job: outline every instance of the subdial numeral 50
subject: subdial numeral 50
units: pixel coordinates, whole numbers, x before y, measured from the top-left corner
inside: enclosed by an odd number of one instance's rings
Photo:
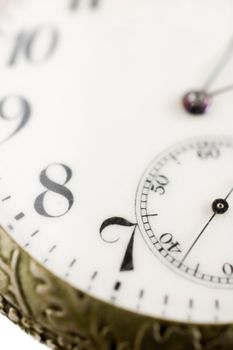
[[[169,183],[169,179],[164,175],[159,175],[159,174],[155,177],[154,182],[151,187],[151,190],[161,195],[164,195],[166,191],[166,187]]]

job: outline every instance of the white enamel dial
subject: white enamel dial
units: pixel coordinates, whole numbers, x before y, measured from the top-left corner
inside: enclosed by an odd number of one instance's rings
[[[2,1],[0,8],[0,223],[25,250],[54,273],[76,287],[100,299],[135,312],[161,318],[200,323],[233,322],[232,286],[233,282],[232,213],[233,197],[230,192],[233,186],[233,107],[231,91],[215,97],[211,108],[206,115],[199,117],[190,116],[181,105],[182,97],[186,91],[202,87],[211,75],[232,40],[232,26],[233,6],[232,0],[172,0],[79,0],[38,0]],[[210,85],[213,92],[233,83],[233,61],[229,60]],[[160,240],[163,251],[158,250],[150,238],[153,233],[154,240]],[[146,184],[148,178],[150,182],[148,193],[144,193]],[[214,214],[209,226],[197,237]],[[146,213],[139,208],[144,200]],[[214,201],[220,199],[228,203],[216,202],[213,210]],[[226,210],[222,215],[215,210]]]

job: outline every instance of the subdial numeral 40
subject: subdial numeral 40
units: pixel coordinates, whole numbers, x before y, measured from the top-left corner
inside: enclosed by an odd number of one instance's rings
[[[167,251],[175,253],[181,253],[180,244],[180,243],[176,241],[171,233],[165,233],[160,236],[160,243],[161,243],[166,247]]]

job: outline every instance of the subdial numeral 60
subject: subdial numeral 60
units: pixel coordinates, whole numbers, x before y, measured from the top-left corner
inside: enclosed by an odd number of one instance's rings
[[[204,160],[207,159],[214,158],[212,159],[219,158],[219,157],[221,153],[219,147],[218,148],[216,144],[206,142],[198,148],[197,153],[198,157]]]

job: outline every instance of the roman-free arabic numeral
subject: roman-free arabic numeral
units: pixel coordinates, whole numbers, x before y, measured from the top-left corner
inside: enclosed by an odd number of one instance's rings
[[[42,216],[50,218],[54,218],[61,217],[68,213],[72,207],[74,202],[74,198],[72,193],[65,185],[71,180],[72,176],[72,170],[66,165],[59,163],[55,163],[50,165],[40,173],[40,181],[42,185],[47,189],[37,197],[34,203],[34,207],[38,214]],[[67,202],[66,209],[61,212],[57,213],[49,213],[47,208],[46,210],[46,205],[52,208],[55,201],[55,204],[61,200],[62,198]],[[65,175],[65,180],[61,183],[58,182],[58,180],[52,180],[48,174],[49,170],[53,170],[55,175],[60,175],[57,177],[61,177],[61,170]],[[60,199],[57,197],[62,197]]]
[[[219,157],[221,153],[219,148],[216,144],[212,144],[208,142],[203,143],[205,144],[200,145],[197,151],[197,153],[198,157],[204,160],[213,158],[214,159],[219,158]]]
[[[113,240],[105,239],[103,236],[103,231],[108,227],[116,225],[120,226],[129,227],[133,227],[133,230],[130,235],[130,239],[126,249],[120,269],[121,272],[134,270],[134,261],[133,257],[134,243],[135,234],[137,226],[137,224],[132,223],[125,219],[120,217],[113,217],[104,221],[100,229],[100,235],[103,240],[108,243],[115,243],[120,240],[119,239]]]
[[[167,246],[167,250],[170,252],[179,253],[181,253],[180,244],[180,243],[175,240],[174,239],[172,234],[170,233],[165,233],[160,236],[160,242],[165,245]]]
[[[14,129],[13,130],[9,135],[0,140],[0,144],[5,142],[11,138],[19,132],[25,127],[29,120],[31,115],[31,107],[29,103],[24,97],[16,95],[10,95],[6,96],[0,100],[0,117],[3,123],[4,122],[12,125]]]
[[[233,265],[229,263],[226,263],[224,264],[222,270],[223,268],[223,272],[226,276],[230,276],[229,277],[233,275]]]
[[[166,191],[166,187],[169,183],[169,179],[164,175],[157,174],[154,181],[154,184],[152,184],[151,190],[161,195],[164,195]]]
[[[13,66],[19,63],[21,59],[27,60],[29,62],[34,64],[38,63],[42,63],[50,58],[56,49],[58,44],[59,38],[59,33],[55,28],[47,26],[42,26],[44,27],[39,27],[34,30],[30,31],[22,31],[18,33],[14,39],[13,47],[10,54],[8,65]]]
[[[83,3],[92,8],[94,8],[98,7],[100,0],[69,0],[69,7],[71,10],[75,10],[79,8]]]

